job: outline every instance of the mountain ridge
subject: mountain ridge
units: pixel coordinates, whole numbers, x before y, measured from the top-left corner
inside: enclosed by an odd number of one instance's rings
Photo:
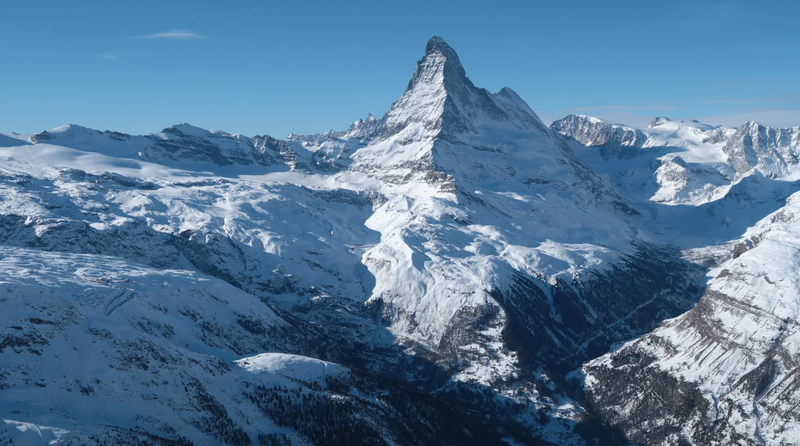
[[[494,94],[473,85],[453,48],[436,36],[428,42],[402,97],[380,118],[369,115],[342,131],[277,139],[267,136],[246,137],[179,124],[154,134],[136,136],[69,126],[0,143],[0,287],[6,297],[0,304],[10,321],[0,334],[0,406],[20,408],[1,413],[0,436],[37,443],[34,427],[64,444],[115,442],[133,444],[402,444],[628,444],[628,440],[657,444],[748,444],[751,426],[790,442],[794,431],[779,432],[780,422],[791,421],[783,401],[796,395],[783,376],[795,359],[793,327],[764,322],[765,333],[780,335],[771,351],[753,335],[736,334],[725,314],[745,303],[772,322],[770,301],[791,307],[791,292],[767,272],[762,284],[781,300],[738,296],[729,281],[762,281],[759,268],[741,266],[773,252],[783,239],[791,242],[796,185],[789,170],[769,170],[772,157],[795,150],[775,133],[742,149],[759,155],[754,168],[736,169],[725,150],[736,131],[659,119],[646,129],[616,126],[585,116],[571,116],[548,128],[518,95],[506,87]],[[706,337],[703,325],[693,322],[699,313],[721,322],[723,340],[766,358],[780,350],[779,363],[740,369],[741,387],[777,396],[769,419],[717,417],[732,427],[715,431],[704,417],[719,393],[693,378],[682,381],[673,371],[654,372],[647,368],[694,352],[669,327]],[[662,407],[631,388],[618,389],[614,383],[634,380],[683,391]],[[653,425],[674,419],[686,424],[685,430],[663,429],[644,434],[636,424]],[[772,262],[793,262],[793,244],[787,242]],[[698,369],[698,375],[718,380],[717,369]],[[616,409],[620,404],[640,409],[635,416]],[[117,394],[122,394],[129,411],[119,409]],[[52,367],[26,369],[36,360]]]

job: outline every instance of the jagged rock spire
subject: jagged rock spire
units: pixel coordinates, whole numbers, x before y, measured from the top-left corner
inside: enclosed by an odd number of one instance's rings
[[[492,95],[484,89],[478,88],[470,81],[456,52],[440,37],[434,36],[427,42],[424,57],[418,61],[413,75],[402,98],[396,102],[385,116],[386,133],[393,134],[414,126],[420,126],[427,131],[437,134],[441,132],[451,134],[477,131],[475,123],[480,120],[503,121],[512,121],[517,125],[526,129],[535,128],[545,129],[538,118],[517,95],[507,88],[496,95]]]
[[[425,57],[418,61],[414,74],[408,84],[407,91],[412,89],[417,83],[429,81],[438,75],[441,75],[441,80],[448,83],[461,82],[468,82],[465,71],[455,50],[451,47],[440,37],[435,36],[430,39],[426,45]]]

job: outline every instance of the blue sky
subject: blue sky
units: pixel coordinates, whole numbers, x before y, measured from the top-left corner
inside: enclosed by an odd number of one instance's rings
[[[590,114],[621,122],[642,125],[658,114],[676,119],[697,118],[713,124],[737,125],[751,118],[772,125],[800,125],[800,33],[796,32],[800,1],[735,2],[727,1],[541,1],[443,2],[409,0],[404,2],[173,1],[0,0],[0,131],[30,133],[68,123],[132,133],[150,133],[181,122],[248,135],[267,134],[283,138],[288,132],[311,133],[343,128],[369,112],[381,116],[402,93],[430,36],[440,35],[457,50],[473,83],[495,92],[505,85],[514,89],[547,121],[572,113]]]

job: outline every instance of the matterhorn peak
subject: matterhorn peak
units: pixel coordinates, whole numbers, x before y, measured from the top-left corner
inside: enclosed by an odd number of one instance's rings
[[[418,61],[414,74],[407,87],[407,91],[413,89],[416,85],[434,82],[450,83],[459,82],[468,82],[465,71],[455,50],[451,47],[440,37],[435,36],[430,39],[426,45],[425,56]]]
[[[445,58],[447,64],[452,68],[459,71],[459,75],[465,75],[464,69],[457,54],[454,49],[447,44],[441,37],[435,36],[430,39],[426,45],[426,52],[425,54],[426,58],[435,55],[439,55]]]
[[[448,45],[444,39],[438,36],[434,36],[427,42],[426,49],[426,55],[436,51],[444,53],[449,52],[455,53],[452,48]]]
[[[544,127],[527,105],[511,89],[505,89],[494,96],[484,89],[476,87],[469,79],[457,54],[442,38],[434,36],[427,42],[424,57],[418,61],[413,75],[403,96],[394,104],[385,117],[387,134],[395,134],[405,129],[416,128],[419,124],[423,128],[436,134],[442,131],[448,134],[477,132],[477,122],[513,122],[513,125],[526,129],[536,128],[543,132]]]

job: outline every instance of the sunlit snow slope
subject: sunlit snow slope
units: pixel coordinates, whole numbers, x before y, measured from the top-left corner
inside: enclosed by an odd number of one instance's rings
[[[625,444],[626,438],[646,443],[741,444],[788,444],[797,439],[791,407],[770,405],[799,396],[792,377],[798,360],[792,329],[796,313],[794,221],[786,198],[796,191],[797,129],[772,129],[750,123],[737,130],[659,119],[643,130],[572,115],[547,127],[518,95],[507,87],[493,94],[472,84],[456,52],[439,37],[430,39],[403,96],[380,118],[369,115],[343,131],[278,139],[203,130],[184,123],[141,137],[68,125],[34,135],[0,135],[0,419],[0,438],[19,444],[232,444],[236,445],[377,444]],[[671,397],[675,405],[655,406],[633,390],[658,381],[642,371],[658,367],[669,388],[682,375],[686,395]],[[644,434],[640,427],[680,423],[679,428]],[[736,416],[709,415],[710,407],[738,411]],[[613,344],[644,336],[608,354]]]

